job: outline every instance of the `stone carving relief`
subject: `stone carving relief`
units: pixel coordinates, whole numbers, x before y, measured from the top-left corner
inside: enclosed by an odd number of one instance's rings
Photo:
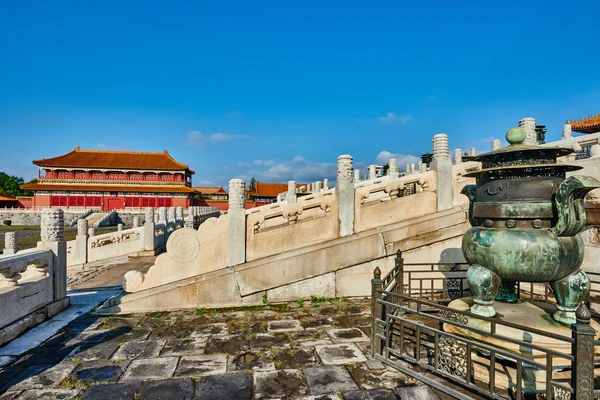
[[[88,227],[88,221],[85,219],[78,219],[77,222],[77,235],[83,236],[87,235]]]
[[[337,182],[346,182],[350,183],[353,182],[353,160],[352,156],[348,155],[342,155],[338,157],[337,168]]]
[[[585,246],[592,247],[600,247],[600,226],[593,225],[591,226],[587,226],[578,234],[583,240]]]
[[[241,179],[231,179],[229,182],[229,209],[243,209],[245,204],[245,182]]]
[[[128,241],[136,240],[140,238],[140,233],[132,231],[133,232],[127,232],[122,231],[111,235],[107,237],[105,236],[96,237],[96,240],[91,241],[90,245],[91,249],[101,247],[107,245],[120,243]]]
[[[149,208],[145,208],[145,219],[146,223],[150,223],[154,222],[155,215],[154,208],[148,207]]]
[[[5,243],[4,247],[7,249],[17,249],[16,240],[16,236],[15,232],[7,232],[5,235]]]
[[[44,209],[41,216],[41,240],[44,242],[54,242],[63,240],[64,220],[63,211],[60,209]]]
[[[445,134],[438,134],[434,136],[432,141],[433,145],[433,159],[438,160],[445,160],[450,159],[448,140],[448,136]]]

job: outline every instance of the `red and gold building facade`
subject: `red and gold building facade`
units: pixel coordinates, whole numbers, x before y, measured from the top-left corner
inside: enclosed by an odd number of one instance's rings
[[[73,207],[96,208],[106,211],[117,209],[153,207],[189,207],[195,191],[192,187],[192,176],[194,172],[186,165],[178,162],[171,157],[166,150],[162,153],[90,150],[85,150],[75,147],[74,151],[58,157],[32,161],[39,169],[38,182],[21,186],[34,192],[32,207]]]

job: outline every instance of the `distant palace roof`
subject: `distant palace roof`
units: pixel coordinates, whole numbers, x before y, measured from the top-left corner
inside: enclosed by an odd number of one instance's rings
[[[8,195],[0,194],[0,201],[16,201],[18,200],[14,197]]]
[[[228,194],[228,192],[221,186],[219,187],[196,187],[192,188],[194,189],[198,192],[204,195],[223,194]]]
[[[179,186],[129,185],[88,184],[84,185],[74,184],[57,184],[35,183],[21,185],[21,188],[38,191],[69,191],[102,192],[125,192],[148,193],[193,193],[196,191],[193,188],[185,186]]]
[[[194,172],[186,165],[178,162],[169,155],[167,149],[162,152],[138,152],[106,150],[81,150],[77,145],[73,151],[64,155],[48,159],[34,160],[33,164],[43,167],[89,168],[107,168],[122,169],[145,170],[188,170],[193,174]]]
[[[251,196],[261,198],[275,198],[279,193],[287,192],[288,188],[288,183],[265,183],[256,181],[256,190],[247,193]],[[299,188],[307,184],[296,184],[296,187]]]
[[[600,113],[595,115],[589,116],[585,118],[581,118],[576,120],[567,121],[571,126],[572,131],[583,133],[593,133],[600,132]]]

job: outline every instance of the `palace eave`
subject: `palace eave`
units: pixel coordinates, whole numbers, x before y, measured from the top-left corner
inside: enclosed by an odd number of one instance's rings
[[[567,121],[571,126],[572,131],[583,133],[593,133],[600,132],[600,113],[595,115],[589,116],[585,118],[581,118],[576,120]]]

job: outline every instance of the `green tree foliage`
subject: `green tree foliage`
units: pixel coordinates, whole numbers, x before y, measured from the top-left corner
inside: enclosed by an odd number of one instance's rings
[[[29,190],[24,190],[19,187],[25,183],[23,178],[15,176],[9,175],[3,172],[0,172],[0,194],[12,196],[32,196],[33,192]],[[27,183],[36,183],[38,179],[35,179]]]
[[[252,177],[250,181],[249,190],[251,191],[255,191],[256,189],[256,181],[254,177]]]

